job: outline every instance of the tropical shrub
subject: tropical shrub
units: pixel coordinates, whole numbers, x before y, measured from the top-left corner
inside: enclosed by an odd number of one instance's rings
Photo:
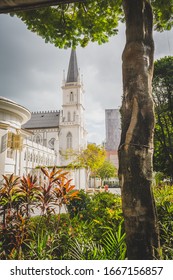
[[[83,191],[79,191],[78,196],[79,199],[77,200],[70,201],[67,207],[69,213],[71,218],[75,217],[77,214],[82,220],[93,221],[93,219],[96,219],[100,221],[107,222],[105,221],[115,220],[119,221],[122,217],[121,202],[121,197],[118,195],[113,194],[108,192],[104,192],[96,193],[91,196]]]
[[[162,252],[162,258],[165,259],[172,259],[173,257],[173,187],[171,186],[163,186],[161,187],[156,187],[155,192],[155,196],[157,208],[159,224],[160,228],[160,237]]]
[[[117,228],[115,232],[114,232],[112,228],[106,228],[104,234],[100,235],[100,240],[96,241],[92,235],[89,235],[88,238],[81,238],[81,236],[78,236],[72,239],[68,249],[67,256],[68,259],[79,260],[104,260],[109,259],[124,260],[126,257],[126,253],[125,234],[122,233],[122,221]]]
[[[92,217],[92,201],[90,196],[88,195],[90,194],[85,193],[84,190],[80,190],[78,194],[78,198],[77,200],[73,200],[68,203],[70,204],[67,204],[67,209],[70,216],[70,218],[74,218],[77,215],[79,215],[81,219],[86,220],[90,220]]]
[[[62,170],[58,170],[54,167],[50,172],[43,168],[41,169],[44,174],[45,178],[42,185],[38,184],[36,176],[32,177],[30,174],[21,178],[12,175],[8,177],[4,175],[4,182],[0,189],[0,259],[19,259],[24,258],[22,253],[25,246],[30,246],[30,249],[40,246],[40,248],[44,247],[46,252],[50,250],[45,246],[47,241],[50,241],[50,237],[45,230],[44,232],[45,235],[43,244],[39,236],[43,237],[43,233],[38,230],[44,218],[46,226],[49,227],[51,223],[51,214],[56,212],[58,209],[58,214],[56,224],[56,230],[58,230],[60,219],[60,213],[62,206],[67,204],[72,200],[77,198],[78,191],[75,191],[73,185],[71,185],[71,181],[66,178],[67,172],[63,172]],[[41,217],[40,222],[35,228],[30,218],[32,213],[38,207],[41,211]],[[37,232],[35,241],[28,243],[29,238],[33,232]],[[38,254],[33,256],[35,259],[40,256],[40,250]]]
[[[94,195],[92,199],[92,211],[95,224],[94,228],[98,231],[97,226],[98,228],[99,226],[101,233],[105,232],[103,231],[104,227],[109,227],[115,230],[116,230],[119,224],[122,219],[121,198],[119,195],[117,195],[107,192],[102,192]],[[96,237],[99,238],[99,236]]]
[[[107,192],[96,193],[91,195],[86,194],[84,191],[76,191],[72,185],[70,180],[66,179],[67,173],[53,168],[50,173],[45,169],[42,170],[44,174],[45,178],[42,185],[37,183],[37,178],[29,175],[21,178],[16,178],[13,174],[9,177],[4,176],[4,183],[0,188],[0,259],[31,259],[35,260],[54,259],[99,259],[114,259],[121,260],[126,259],[126,249],[124,225],[121,207],[121,197],[117,195]],[[161,249],[161,255],[162,259],[173,259],[173,188],[169,186],[160,186],[158,187],[154,188],[155,197],[158,214],[160,230]],[[31,215],[36,208],[40,209],[40,215],[36,216]],[[67,207],[68,213],[61,213],[62,206]]]
[[[124,259],[126,255],[125,237],[121,206],[121,197],[117,195],[110,193],[106,192],[96,193],[90,196],[82,191],[83,192],[79,192],[79,200],[70,202],[70,203],[67,207],[69,211],[70,217],[72,217],[71,222],[73,229],[73,238],[69,247],[69,255],[66,257],[72,259],[78,258],[76,259],[121,259],[123,254]],[[107,236],[109,236],[110,242],[109,244]],[[119,246],[122,240],[122,246]],[[112,247],[113,250],[108,250]]]
[[[45,259],[51,260],[56,258],[56,251],[58,250],[59,242],[58,236],[56,234],[52,233],[51,234],[46,231],[42,231],[38,233],[32,232],[32,234],[30,237],[30,239],[25,242],[25,259],[40,260],[47,260]]]

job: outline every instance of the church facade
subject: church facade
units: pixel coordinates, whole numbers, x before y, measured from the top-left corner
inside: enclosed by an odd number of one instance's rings
[[[77,62],[76,51],[72,49],[69,64],[67,78],[63,80],[62,91],[62,109],[54,111],[36,112],[30,113],[27,109],[12,101],[1,97],[0,100],[0,159],[0,181],[2,178],[2,174],[9,174],[13,173],[20,176],[30,173],[39,173],[37,166],[52,166],[65,167],[74,160],[76,155],[87,146],[87,135],[85,127],[85,123],[84,94],[83,85],[80,79]],[[79,169],[74,171],[70,170],[70,175],[77,188],[85,188],[85,169]]]

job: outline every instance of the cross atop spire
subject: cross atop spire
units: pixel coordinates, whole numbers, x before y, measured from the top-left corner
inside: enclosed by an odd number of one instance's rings
[[[71,52],[71,54],[69,64],[67,78],[66,83],[75,82],[79,81],[78,80],[78,75],[79,75],[77,62],[76,51],[72,49]]]

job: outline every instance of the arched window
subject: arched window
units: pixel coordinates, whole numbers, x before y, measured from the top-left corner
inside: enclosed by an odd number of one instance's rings
[[[67,137],[67,149],[72,149],[72,136],[71,132],[68,132]]]
[[[28,159],[29,162],[30,160],[30,152],[28,150],[27,158],[28,156],[27,160]]]
[[[67,119],[68,122],[72,121],[71,120],[71,116],[70,112],[68,112]]]
[[[70,102],[73,102],[74,101],[74,97],[73,92],[70,92]]]
[[[34,140],[37,144],[41,144],[41,135],[37,134],[36,136],[35,134]]]
[[[76,112],[74,110],[73,115],[73,121],[75,121],[76,116]]]

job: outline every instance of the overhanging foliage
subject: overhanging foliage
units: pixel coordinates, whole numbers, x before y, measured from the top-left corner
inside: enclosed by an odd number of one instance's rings
[[[54,0],[50,1],[44,0],[40,0],[34,1],[30,0],[28,5],[35,10],[29,11],[25,11],[25,7],[22,8],[23,12],[17,12],[17,16],[27,25],[28,29],[45,39],[45,42],[49,42],[60,48],[76,47],[78,45],[85,47],[90,41],[99,43],[100,44],[108,42],[110,36],[117,34],[119,22],[124,21],[124,13],[122,7],[123,0],[63,0]],[[170,30],[173,24],[173,0],[164,1],[162,0],[152,0],[151,2],[153,10],[155,29],[162,31],[166,29]],[[40,2],[44,8],[37,9],[36,3]],[[9,11],[15,11],[13,6],[12,8],[9,3]],[[27,1],[16,1],[15,2],[20,4]],[[50,6],[55,3],[59,5],[53,6]],[[0,6],[2,13],[2,3]],[[44,7],[45,5],[49,5],[48,7]]]

